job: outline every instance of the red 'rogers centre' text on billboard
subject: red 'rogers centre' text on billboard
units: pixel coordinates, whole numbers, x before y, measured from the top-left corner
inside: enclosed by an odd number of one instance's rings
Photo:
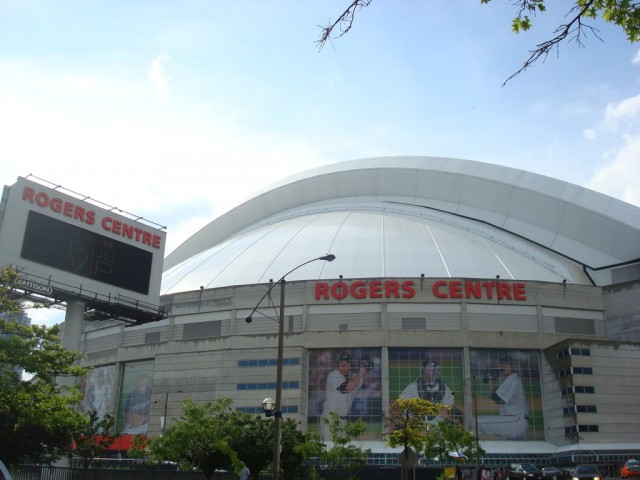
[[[49,210],[55,213],[89,225],[96,224],[96,212],[57,197],[53,197],[43,191],[38,191],[29,186],[24,186],[22,194],[22,200]],[[100,225],[106,231],[116,235],[128,238],[144,245],[148,245],[154,248],[159,249],[161,245],[162,238],[158,235],[140,228],[139,226],[127,223],[109,216],[104,216],[100,221]]]

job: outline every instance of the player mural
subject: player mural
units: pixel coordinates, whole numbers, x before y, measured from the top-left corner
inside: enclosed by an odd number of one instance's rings
[[[536,351],[518,350],[470,350],[470,363],[472,375],[471,382],[477,396],[477,420],[478,432],[481,439],[512,440],[544,440],[544,431],[540,377],[539,355]]]
[[[121,392],[119,401],[118,418],[118,424],[120,431],[124,434],[147,434],[151,403],[151,397],[153,373],[153,362],[126,363],[122,379]]]
[[[464,404],[464,392],[458,387],[462,384],[463,374],[463,353],[461,349],[403,348],[389,348],[389,396],[391,401],[400,398],[420,398],[428,400],[434,403],[440,403],[449,407],[439,411],[437,416],[428,417],[428,422],[433,423],[446,419],[458,424],[463,424],[464,420],[461,408]]]
[[[110,366],[98,367],[94,368],[84,380],[83,394],[84,394],[83,405],[83,409],[86,413],[91,410],[95,410],[99,419],[101,419],[108,413],[113,414],[115,410],[114,406],[115,364]]]
[[[321,419],[330,417],[332,412],[336,413],[342,422],[362,420],[367,424],[367,433],[365,437],[376,438],[382,429],[381,374],[380,349],[331,349],[329,350],[314,350],[310,352],[309,363],[309,397],[308,402],[309,410],[308,419],[309,431],[314,431],[320,434],[323,440],[331,440],[328,425]]]

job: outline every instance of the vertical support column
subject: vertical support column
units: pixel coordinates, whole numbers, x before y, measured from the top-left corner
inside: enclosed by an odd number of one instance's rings
[[[83,329],[84,313],[86,305],[85,302],[76,300],[68,302],[65,317],[61,342],[63,347],[70,350],[80,350],[80,342]]]
[[[83,331],[84,319],[84,314],[86,306],[85,302],[75,300],[68,302],[66,311],[61,340],[61,344],[65,349],[79,351],[81,342],[81,336]],[[57,377],[57,383],[62,386],[71,386],[75,384],[76,380],[74,377]]]

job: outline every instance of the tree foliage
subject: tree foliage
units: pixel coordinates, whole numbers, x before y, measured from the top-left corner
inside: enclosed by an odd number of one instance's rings
[[[440,404],[431,402],[427,400],[416,398],[405,399],[400,398],[390,403],[388,414],[386,418],[388,426],[390,431],[387,436],[387,443],[392,447],[410,447],[416,450],[421,450],[425,442],[427,434],[427,422],[425,417],[436,415],[444,406]]]
[[[299,425],[293,419],[283,419],[281,427],[282,428],[281,451],[280,463],[281,467],[281,476],[284,480],[296,478],[308,478],[309,466],[305,461],[304,450],[304,445],[313,444],[317,441],[312,434],[307,434],[303,433],[298,429]]]
[[[221,399],[200,404],[196,404],[193,400],[188,399],[183,402],[183,412],[180,419],[170,424],[160,436],[149,440],[148,447],[153,458],[159,461],[170,460],[179,463],[182,468],[188,470],[196,469],[202,472],[207,479],[212,479],[216,469],[225,469],[231,464],[237,472],[241,467],[241,460],[232,446],[233,439],[238,436],[240,429],[231,421],[233,413],[230,399]]]
[[[64,349],[60,344],[60,327],[26,326],[16,322],[14,316],[21,312],[23,306],[21,298],[15,288],[17,273],[10,269],[3,269],[0,273],[0,349],[0,459],[11,465],[18,464],[28,456],[32,461],[40,463],[51,463],[69,452],[74,433],[83,422],[83,415],[74,410],[81,397],[78,387],[59,386],[56,379],[66,376],[80,376],[86,374],[86,370],[79,366],[80,353]],[[29,380],[23,380],[23,370],[30,376]]]
[[[561,44],[566,41],[573,42],[582,48],[584,38],[590,33],[600,40],[598,29],[586,22],[600,18],[606,22],[614,24],[622,29],[630,42],[638,42],[640,38],[640,3],[627,0],[574,0],[567,4],[568,10],[563,20],[553,33],[551,38],[535,46],[521,67],[505,81],[503,85],[521,73],[554,50],[557,52]],[[351,30],[357,12],[371,4],[373,0],[352,0],[345,10],[333,21],[321,28],[321,33],[317,42],[320,49],[330,40],[341,37]],[[510,0],[516,9],[516,14],[512,20],[512,30],[516,33],[528,31],[533,25],[532,18],[539,14],[546,12],[547,0]],[[488,4],[493,0],[479,0],[483,4]]]
[[[453,461],[449,456],[449,452],[460,452],[471,458],[479,457],[485,454],[484,450],[479,445],[476,445],[476,437],[462,426],[445,420],[430,427],[429,433],[426,438],[423,451],[426,458],[439,458],[442,465],[446,464]]]
[[[226,469],[230,467],[238,474],[243,465],[248,466],[252,478],[271,472],[273,456],[274,423],[272,419],[239,411],[233,408],[230,398],[197,404],[191,400],[183,401],[181,418],[169,425],[159,437],[149,439],[142,437],[135,443],[136,458],[149,458],[156,461],[175,460],[184,470],[198,469],[208,478],[212,478],[216,469]],[[303,476],[306,471],[305,454],[310,449],[304,445],[312,443],[309,437],[298,430],[298,424],[291,419],[283,419],[281,426],[281,451],[280,455],[281,477],[285,479]]]
[[[116,431],[116,424],[114,416],[107,414],[100,418],[98,414],[95,410],[91,410],[85,414],[82,423],[74,433],[73,439],[75,446],[73,454],[81,459],[83,467],[87,469],[95,458],[100,457],[104,451],[110,446],[119,435]]]
[[[150,462],[151,453],[148,446],[149,438],[147,435],[141,434],[134,434],[131,441],[131,445],[127,452],[127,457],[134,459],[141,459]]]
[[[390,403],[388,414],[386,418],[389,429],[387,436],[387,443],[392,447],[404,447],[403,454],[408,456],[411,451],[418,452],[423,452],[426,458],[439,458],[442,465],[447,463],[449,459],[449,452],[462,452],[470,458],[474,458],[485,453],[480,447],[476,450],[476,438],[461,425],[457,425],[450,420],[443,420],[434,424],[427,421],[427,417],[436,415],[444,408],[451,408],[444,405],[417,398],[407,399],[400,398]],[[403,472],[403,478],[407,478],[408,468],[404,467]],[[406,466],[408,462],[400,462]]]
[[[273,451],[274,423],[272,419],[266,418],[260,415],[253,415],[242,412],[235,411],[233,417],[229,419],[235,422],[238,430],[236,435],[231,442],[231,446],[238,456],[238,457],[249,469],[251,476],[256,477],[273,461]],[[282,434],[283,440],[285,436],[284,430]]]
[[[357,473],[366,466],[369,450],[364,450],[352,444],[354,439],[366,432],[366,424],[361,420],[344,423],[335,412],[331,412],[331,417],[321,419],[329,423],[331,441],[329,446],[319,442],[315,443],[316,452],[306,452],[318,458],[322,468],[329,473],[329,479],[354,479]]]
[[[424,399],[416,398],[405,399],[400,398],[390,403],[388,414],[386,418],[389,431],[387,435],[387,443],[392,447],[403,447],[403,454],[405,461],[401,462],[403,469],[403,478],[407,478],[408,472],[409,457],[412,451],[419,452],[423,450],[424,446],[427,442],[428,433],[428,428],[427,417],[437,415],[439,411],[447,407],[438,403],[434,403]]]

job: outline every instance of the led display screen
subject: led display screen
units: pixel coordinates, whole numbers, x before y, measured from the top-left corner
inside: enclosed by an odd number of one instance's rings
[[[29,211],[21,253],[22,258],[87,278],[143,294],[148,294],[153,254],[139,248],[33,211]]]

